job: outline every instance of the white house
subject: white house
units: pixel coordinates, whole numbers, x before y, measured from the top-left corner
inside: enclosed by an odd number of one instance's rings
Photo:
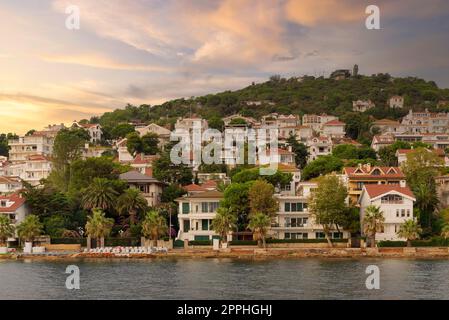
[[[17,225],[21,223],[29,213],[29,210],[27,206],[24,198],[17,194],[12,194],[10,195],[0,196],[0,215],[6,215],[11,221],[11,223]]]
[[[201,192],[191,193],[190,195],[179,198],[175,200],[178,203],[179,207],[178,215],[179,227],[178,239],[191,241],[196,240],[211,240],[220,237],[211,229],[211,223],[215,216],[220,202],[223,198],[223,193],[216,191],[205,191]],[[231,235],[227,237],[230,239]]]
[[[0,194],[8,194],[13,193],[22,189],[22,183],[20,179],[18,177],[0,176]]]
[[[309,154],[308,161],[312,161],[317,159],[319,156],[323,156],[328,155],[332,153],[333,143],[331,138],[326,136],[322,136],[318,137],[314,137],[307,140],[306,145],[308,149]]]
[[[48,156],[37,154],[27,156],[25,160],[20,162],[11,163],[5,167],[5,175],[12,177],[18,177],[22,180],[27,182],[34,186],[39,185],[41,180],[48,178],[52,170],[52,163]]]
[[[363,188],[362,193],[359,199],[361,224],[363,229],[363,220],[365,216],[365,211],[368,206],[373,205],[380,208],[385,219],[382,232],[377,233],[375,237],[376,241],[389,240],[406,240],[398,237],[397,233],[401,225],[407,220],[414,219],[413,212],[413,205],[416,200],[411,190],[403,184],[400,186],[396,185],[376,184],[365,184]]]
[[[358,112],[365,112],[370,109],[375,107],[375,104],[370,100],[365,101],[363,100],[356,100],[358,101],[353,101],[353,111]]]
[[[338,120],[333,120],[324,124],[322,128],[322,133],[325,135],[332,137],[340,138],[345,136],[346,135],[345,128],[346,124]]]
[[[147,134],[152,133],[157,135],[159,140],[159,147],[162,148],[170,141],[170,137],[171,131],[164,127],[158,125],[154,123],[152,123],[144,127],[136,128],[136,130],[139,134],[141,137]]]
[[[116,143],[116,147],[118,154],[118,158],[120,163],[125,163],[133,161],[134,159],[133,155],[130,154],[127,148],[127,139],[125,138]]]
[[[392,96],[389,100],[389,104],[390,108],[398,108],[402,109],[404,106],[404,98],[402,96],[394,95],[396,96]]]
[[[148,205],[151,207],[157,206],[161,202],[161,198],[163,190],[165,183],[161,182],[154,178],[141,173],[137,171],[130,171],[126,173],[120,174],[119,178],[127,182],[129,186],[140,190],[143,196],[147,201]]]
[[[90,142],[95,144],[96,143],[100,142],[102,138],[102,128],[100,124],[93,124],[89,123],[85,124],[80,124],[79,122],[75,121],[74,121],[72,125],[72,128],[81,128],[85,130],[89,133],[90,138]]]
[[[22,162],[26,160],[28,156],[39,154],[39,155],[48,156],[52,154],[53,149],[54,137],[48,135],[44,133],[34,133],[33,135],[25,136],[21,137],[17,139],[9,140],[8,144],[10,148],[9,157],[9,161],[13,163]]]

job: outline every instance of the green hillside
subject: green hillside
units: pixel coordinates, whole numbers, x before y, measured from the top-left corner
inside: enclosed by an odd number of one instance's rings
[[[155,106],[143,105],[138,107],[129,105],[126,108],[107,113],[98,118],[91,118],[92,122],[100,122],[105,129],[106,133],[120,123],[138,120],[148,123],[153,122],[162,125],[173,125],[177,117],[196,114],[209,120],[213,127],[219,127],[221,117],[237,113],[258,118],[267,113],[276,112],[285,114],[326,113],[338,116],[348,124],[348,133],[351,137],[363,140],[364,127],[372,120],[384,118],[397,119],[403,116],[409,109],[418,110],[428,108],[435,111],[439,101],[449,100],[449,89],[439,89],[435,82],[411,77],[405,78],[394,78],[387,74],[378,74],[370,76],[359,76],[339,81],[327,78],[306,77],[285,79],[278,76],[271,77],[269,81],[258,84],[253,84],[240,90],[183,99],[172,100],[160,105]],[[352,109],[352,101],[358,99],[370,99],[376,104],[375,108],[363,114],[353,114]],[[392,110],[387,107],[387,100],[391,95],[404,95],[406,108],[402,110]],[[247,101],[262,101],[262,105],[247,105]],[[447,111],[448,106],[437,110]]]

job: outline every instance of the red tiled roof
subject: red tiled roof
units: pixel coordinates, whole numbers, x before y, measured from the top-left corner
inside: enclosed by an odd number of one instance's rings
[[[412,191],[407,187],[402,187],[395,185],[370,184],[365,184],[364,187],[370,198],[374,198],[391,192],[397,192],[410,197],[415,198],[415,197]]]
[[[0,183],[6,183],[19,184],[20,182],[19,178],[17,177],[1,176],[0,177]]]
[[[23,205],[25,204],[25,199],[16,194],[12,194],[14,195],[6,196],[0,196],[0,201],[3,200],[5,200],[13,202],[13,203],[11,206],[7,207],[1,207],[0,205],[0,213],[13,213],[17,210]]]
[[[330,121],[324,124],[326,126],[341,126],[346,124],[338,120],[333,120],[331,121]]]
[[[207,189],[201,186],[194,184],[189,184],[191,185],[183,186],[183,189],[187,191],[188,192],[203,192],[208,191]]]
[[[49,158],[43,155],[35,154],[37,155],[31,155],[27,157],[27,160],[30,161],[49,161]]]
[[[151,168],[145,168],[145,175],[152,177],[153,175],[153,169]]]
[[[207,180],[209,181],[205,181],[201,186],[201,187],[206,188],[216,188],[218,184],[217,183],[216,181],[212,180]]]

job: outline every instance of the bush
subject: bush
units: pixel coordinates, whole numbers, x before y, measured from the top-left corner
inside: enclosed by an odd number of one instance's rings
[[[257,241],[249,240],[237,240],[235,241],[231,241],[228,243],[232,246],[240,246],[253,245],[257,245]]]
[[[139,238],[106,238],[105,241],[105,246],[110,247],[115,247],[120,246],[124,247],[139,246],[141,245],[141,239]]]
[[[196,246],[207,246],[212,245],[212,241],[210,240],[196,240],[192,241],[189,241],[189,245]]]
[[[266,243],[327,243],[327,240],[325,239],[267,239]],[[345,243],[349,240],[345,239],[333,239],[332,242],[335,243]]]
[[[179,248],[184,248],[184,241],[180,240],[175,240],[173,244],[174,247]]]
[[[406,245],[407,245],[405,241],[379,241],[377,244],[378,247],[406,247]]]

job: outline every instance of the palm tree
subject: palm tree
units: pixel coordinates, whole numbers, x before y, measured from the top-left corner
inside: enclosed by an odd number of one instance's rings
[[[110,218],[106,218],[105,214],[102,210],[98,209],[94,209],[92,216],[87,216],[86,231],[87,235],[91,236],[93,239],[100,240],[100,247],[104,247],[104,238],[109,235],[111,231],[114,224],[114,220]]]
[[[252,215],[251,215],[249,224],[248,226],[253,233],[253,238],[258,241],[258,244],[260,248],[263,244],[263,247],[266,248],[266,244],[265,239],[266,235],[271,224],[271,218],[267,215],[263,213],[259,212]]]
[[[162,235],[166,234],[168,229],[165,218],[159,214],[159,212],[154,210],[147,212],[142,223],[142,235],[146,238],[150,238],[153,242],[155,246],[157,241]]]
[[[129,215],[131,225],[133,225],[137,222],[136,216],[138,211],[143,211],[147,209],[148,205],[147,200],[142,196],[141,192],[137,188],[131,187],[124,192],[117,200],[117,207],[119,214],[124,215]]]
[[[439,202],[437,194],[435,190],[435,185],[431,182],[432,183],[421,183],[416,186],[413,190],[413,192],[416,198],[416,207],[419,209],[421,214],[424,215],[420,220],[420,223],[426,228],[431,228],[432,224],[432,217],[435,209]]]
[[[0,215],[0,245],[2,245],[6,246],[7,242],[7,239],[14,236],[15,232],[15,228],[8,217],[5,215]]]
[[[20,239],[24,240],[26,242],[33,242],[35,238],[41,235],[43,229],[43,225],[40,221],[38,216],[34,215],[28,215],[17,227],[18,234]]]
[[[441,236],[446,239],[448,239],[449,237],[449,224],[445,224],[442,229]]]
[[[381,210],[380,212],[380,208],[373,205],[369,205],[365,210],[365,215],[363,219],[363,230],[366,235],[371,239],[371,247],[375,247],[375,236],[377,232],[381,232],[385,219]]]
[[[407,247],[411,247],[411,241],[418,239],[420,234],[422,231],[421,227],[418,224],[415,220],[411,219],[410,219],[406,221],[400,226],[398,233],[397,231],[397,233],[399,237],[408,239],[407,240]]]
[[[225,243],[227,242],[227,236],[229,232],[233,230],[236,226],[237,221],[237,217],[233,214],[229,208],[219,207],[216,215],[212,222],[211,226],[213,230],[221,236],[221,240]]]
[[[95,178],[89,186],[84,190],[82,198],[82,204],[85,209],[100,209],[105,210],[111,208],[115,204],[118,193],[112,187],[109,180],[104,178]]]

